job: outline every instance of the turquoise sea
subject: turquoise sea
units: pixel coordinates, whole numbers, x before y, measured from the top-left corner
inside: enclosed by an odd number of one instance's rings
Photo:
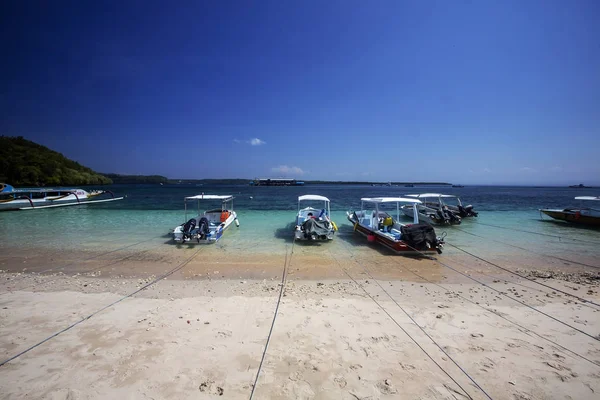
[[[583,228],[552,221],[547,216],[542,221],[538,209],[546,207],[561,208],[577,205],[574,197],[580,195],[599,195],[600,190],[550,187],[494,187],[478,186],[459,188],[424,186],[411,188],[362,185],[308,185],[300,187],[256,187],[244,185],[231,186],[221,185],[208,186],[184,185],[114,185],[103,188],[112,190],[117,196],[127,196],[123,201],[73,207],[0,213],[0,249],[4,257],[13,252],[28,252],[41,254],[45,251],[109,251],[127,246],[136,247],[150,242],[154,251],[172,251],[178,247],[169,240],[168,231],[184,221],[183,197],[199,194],[230,194],[235,196],[234,205],[241,227],[232,226],[215,246],[226,251],[234,251],[240,253],[279,253],[292,242],[291,224],[295,216],[298,196],[304,194],[321,194],[331,199],[332,218],[340,228],[333,242],[320,245],[343,251],[343,246],[352,246],[353,250],[366,256],[375,251],[382,252],[355,234],[346,218],[345,211],[360,208],[360,197],[399,196],[411,193],[438,192],[459,195],[465,204],[472,204],[479,213],[479,218],[465,219],[459,227],[435,227],[438,235],[445,231],[448,244],[440,258],[461,252],[455,246],[484,258],[513,257],[543,261],[540,255],[550,255],[600,267],[600,229]],[[211,203],[206,208],[214,208],[219,203]]]

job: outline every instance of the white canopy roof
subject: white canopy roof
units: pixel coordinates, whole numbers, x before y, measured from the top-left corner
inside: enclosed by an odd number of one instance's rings
[[[318,195],[312,195],[308,194],[310,195],[303,195],[298,197],[298,201],[310,200],[314,200],[330,202],[328,201],[330,200],[326,197]]]
[[[447,198],[454,198],[458,196],[453,195],[449,195],[434,193],[424,193],[422,194],[407,194],[406,196],[414,197],[418,198],[435,197],[440,198],[438,197]]]
[[[411,198],[395,197],[379,197],[377,198],[361,198],[361,201],[365,202],[382,203],[396,203],[400,202],[411,203],[421,203],[421,201],[416,199]]]
[[[220,200],[225,201],[232,200],[234,197],[231,195],[209,195],[201,194],[199,195],[185,197],[186,200]]]
[[[579,196],[574,198],[577,200],[593,200],[600,201],[600,197],[586,196]]]

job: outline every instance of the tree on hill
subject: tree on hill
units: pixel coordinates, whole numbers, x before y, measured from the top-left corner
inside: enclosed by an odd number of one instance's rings
[[[6,182],[16,186],[47,186],[112,184],[111,180],[76,162],[67,158],[61,154],[46,147],[20,137],[0,136],[0,181]]]

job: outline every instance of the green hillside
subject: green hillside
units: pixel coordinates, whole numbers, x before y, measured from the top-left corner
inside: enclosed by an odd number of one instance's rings
[[[20,137],[14,137],[0,136],[0,181],[17,186],[53,186],[107,184],[112,184],[111,180],[78,163],[67,158],[61,154],[46,147]]]

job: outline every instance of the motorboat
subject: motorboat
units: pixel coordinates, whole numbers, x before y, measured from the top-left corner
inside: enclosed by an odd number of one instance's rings
[[[463,218],[472,217],[478,217],[478,212],[474,211],[472,204],[464,206],[459,196],[434,193],[426,193],[422,194],[410,194],[406,196],[419,198],[425,207],[435,211],[435,215],[431,218],[433,223],[442,224],[460,224]],[[405,209],[408,213],[405,215],[412,217],[411,209]]]
[[[222,236],[232,223],[239,227],[239,222],[237,218],[237,214],[233,210],[233,201],[234,197],[230,195],[211,195],[201,194],[184,198],[185,218],[186,222],[178,226],[173,229],[173,241],[180,243],[185,243],[194,240],[198,243],[216,243]],[[221,208],[213,209],[201,212],[200,204],[206,201],[221,202]],[[198,209],[197,216],[188,220],[188,202],[193,202],[197,200]]]
[[[554,219],[561,220],[576,224],[594,226],[600,226],[600,196],[596,197],[592,196],[579,196],[574,199],[581,201],[581,207],[577,207],[561,209],[540,209],[540,212],[549,216]],[[584,206],[584,204],[591,205],[588,207]],[[597,209],[593,207],[597,205]]]
[[[73,206],[122,200],[124,197],[115,197],[111,191],[105,190],[97,190],[87,191],[82,189],[72,188],[15,188],[11,185],[0,182],[0,211],[15,210],[28,210],[69,206]]]
[[[420,221],[417,206],[423,203],[419,200],[414,198],[392,197],[380,197],[376,198],[361,198],[361,210],[347,212],[347,217],[354,227],[354,231],[366,237],[369,242],[376,242],[399,254],[429,254],[442,253],[444,242],[443,237],[436,236],[435,230],[429,223]],[[413,224],[405,224],[399,223],[402,206],[411,206],[414,210]],[[394,211],[397,213],[395,218],[391,215]]]
[[[337,229],[335,222],[331,220],[330,213],[330,200],[326,197],[318,195],[312,195],[303,195],[298,197],[298,210],[296,218],[296,223],[294,233],[295,240],[323,241],[332,240]],[[317,208],[310,206],[302,208],[302,205],[308,204],[308,202],[322,202],[323,207]]]
[[[426,193],[422,194],[409,194],[405,196],[418,199],[422,202],[415,207],[411,205],[404,205],[401,210],[403,214],[413,219],[415,210],[417,211],[421,220],[436,225],[457,225],[461,223],[462,219],[458,211],[451,210],[449,206],[444,203],[443,198],[449,199],[452,198],[456,198],[456,196],[433,193]]]

